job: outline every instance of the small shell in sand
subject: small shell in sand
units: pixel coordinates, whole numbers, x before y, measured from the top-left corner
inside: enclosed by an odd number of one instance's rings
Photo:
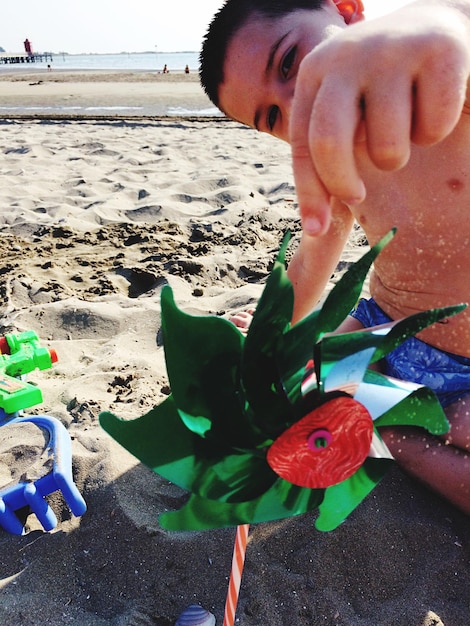
[[[215,626],[216,623],[214,615],[199,605],[191,605],[183,611],[179,616],[174,626]]]

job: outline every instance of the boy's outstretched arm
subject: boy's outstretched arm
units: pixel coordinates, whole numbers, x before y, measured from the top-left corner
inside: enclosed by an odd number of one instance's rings
[[[336,198],[348,204],[358,203],[365,198],[366,190],[357,168],[355,156],[355,140],[365,140],[368,156],[377,167],[384,170],[398,169],[407,163],[412,143],[431,145],[443,140],[456,126],[464,106],[470,67],[470,0],[420,0],[380,18],[351,25],[322,43],[306,55],[299,67],[290,120],[290,138],[296,187],[304,231],[312,236],[326,232],[331,218],[330,198]]]
[[[303,233],[298,248],[289,264],[287,273],[293,285],[294,291],[294,307],[292,323],[296,323],[306,316],[315,308],[323,294],[325,287],[336,267],[354,222],[353,216],[346,206],[336,200],[332,202],[332,217],[328,229],[321,237],[311,237]]]

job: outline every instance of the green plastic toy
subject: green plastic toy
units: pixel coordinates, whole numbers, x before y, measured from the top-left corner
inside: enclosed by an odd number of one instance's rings
[[[432,323],[460,312],[465,304],[427,311],[375,329],[345,334],[333,334],[356,303],[369,269],[377,255],[395,234],[393,230],[343,275],[320,309],[292,327],[293,290],[285,269],[285,252],[291,235],[286,234],[246,337],[230,322],[216,317],[191,317],[178,309],[168,286],[161,293],[162,323],[167,370],[172,392],[165,401],[140,418],[126,421],[106,412],[100,415],[101,425],[112,437],[154,471],[192,494],[179,511],[166,512],[159,517],[162,527],[172,530],[194,530],[275,520],[319,509],[315,528],[325,531],[335,529],[382,479],[393,460],[377,432],[378,425],[417,425],[436,435],[447,432],[449,425],[435,395],[423,386],[397,381],[367,368],[416,333]]]
[[[17,334],[8,334],[0,338],[0,413],[14,414],[23,409],[31,407],[42,402],[42,394],[39,388],[24,381],[24,376],[37,369],[42,370],[50,368],[57,360],[57,356],[54,350],[41,346],[39,338],[34,331],[25,331]]]

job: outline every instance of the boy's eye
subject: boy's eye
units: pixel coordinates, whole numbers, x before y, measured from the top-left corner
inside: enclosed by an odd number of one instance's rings
[[[283,58],[281,62],[280,72],[283,78],[287,78],[290,71],[295,61],[297,52],[297,46],[292,46],[294,47],[290,48]]]
[[[279,111],[279,110],[278,106],[273,105],[275,106],[270,107],[267,117],[267,125],[268,129],[272,132],[273,130],[278,117]]]

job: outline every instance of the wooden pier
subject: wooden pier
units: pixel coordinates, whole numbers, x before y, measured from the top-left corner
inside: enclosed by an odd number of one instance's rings
[[[52,62],[52,54],[48,53],[17,54],[0,53],[0,64],[10,64],[29,63]]]

